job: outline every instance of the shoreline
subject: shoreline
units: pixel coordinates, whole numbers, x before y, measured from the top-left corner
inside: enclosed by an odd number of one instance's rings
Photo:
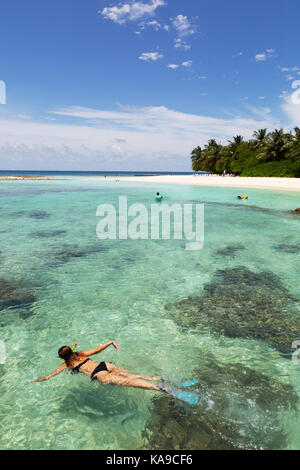
[[[88,179],[96,181],[121,182],[163,184],[171,184],[193,186],[222,187],[246,189],[264,189],[273,190],[300,191],[300,178],[260,177],[238,177],[211,175],[171,175],[173,174],[165,175],[141,174],[143,175],[123,176],[117,176],[107,175],[106,178],[104,176],[89,176]],[[51,177],[44,175],[14,175],[10,176],[0,176],[0,181],[47,181],[60,179]],[[84,175],[79,177],[85,178]]]
[[[300,178],[285,178],[263,177],[236,177],[212,175],[201,175],[197,176],[191,175],[160,175],[158,176],[138,176],[122,177],[118,181],[151,183],[202,186],[224,187],[237,188],[246,188],[279,190],[300,191]],[[96,178],[106,181],[115,181],[115,178],[109,177],[105,178]]]
[[[27,181],[35,180],[39,181],[48,180],[53,180],[53,178],[49,178],[45,176],[28,176],[25,175],[21,176],[0,176],[0,181],[20,181],[18,180]]]

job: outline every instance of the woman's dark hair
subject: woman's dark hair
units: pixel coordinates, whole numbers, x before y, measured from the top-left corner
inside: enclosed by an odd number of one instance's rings
[[[157,192],[157,196],[159,196],[159,194],[161,193]]]
[[[68,346],[64,346],[60,348],[58,352],[58,355],[61,359],[68,360],[71,356],[73,352],[71,348]]]

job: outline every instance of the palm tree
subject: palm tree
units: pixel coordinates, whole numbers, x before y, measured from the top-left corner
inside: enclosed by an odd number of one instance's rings
[[[206,145],[205,144],[205,148],[203,152],[205,158],[206,164],[206,170],[208,171],[215,172],[216,170],[216,164],[218,160],[220,157],[221,152],[223,148],[222,145],[217,143],[215,139],[210,139]]]
[[[294,127],[295,135],[296,136],[291,136],[291,139],[288,145],[287,156],[287,158],[291,158],[293,159],[300,158],[300,128],[296,127],[295,129]]]
[[[229,143],[228,148],[228,149],[232,156],[234,156],[241,145],[244,141],[243,136],[239,135],[238,135],[234,137],[233,136],[233,141],[228,140]]]
[[[267,136],[264,147],[262,148],[262,152],[258,156],[259,159],[266,162],[271,161],[278,161],[284,159],[286,155],[289,142],[290,142],[291,136],[292,135],[284,133],[283,129],[276,129]]]
[[[200,146],[194,148],[191,153],[192,167],[193,171],[198,171],[202,169],[202,166],[204,162],[203,154],[202,150]]]
[[[254,140],[252,141],[253,143],[253,148],[256,149],[261,148],[265,145],[267,137],[267,129],[265,128],[263,128],[256,131],[254,131],[253,136]]]

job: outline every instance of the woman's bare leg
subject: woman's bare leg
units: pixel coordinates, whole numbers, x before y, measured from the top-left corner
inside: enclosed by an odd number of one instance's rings
[[[109,363],[106,363],[109,372],[114,372],[118,374],[123,375],[126,377],[130,377],[129,376],[133,379],[137,379],[139,378],[150,381],[161,381],[161,378],[158,377],[146,376],[139,374],[135,374],[130,372],[126,369]]]
[[[114,385],[133,387],[138,388],[152,390],[161,391],[158,387],[143,379],[139,378],[133,378],[129,375],[122,374],[122,375],[113,372],[107,373],[102,372],[97,375],[97,380],[102,383]]]
[[[126,377],[130,378],[133,380],[138,379],[142,379],[148,381],[160,381],[161,379],[161,378],[149,376],[146,376],[138,374],[129,373],[125,373],[121,371],[117,371],[118,374],[123,376]]]

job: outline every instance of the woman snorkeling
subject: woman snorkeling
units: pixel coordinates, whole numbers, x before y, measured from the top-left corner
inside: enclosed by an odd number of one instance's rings
[[[33,381],[34,382],[40,382],[45,381],[59,374],[63,371],[67,369],[71,370],[73,374],[82,373],[91,378],[91,380],[106,384],[134,387],[145,389],[160,391],[166,391],[162,385],[158,386],[152,384],[151,381],[160,381],[161,379],[157,377],[152,377],[135,374],[129,372],[124,368],[116,366],[107,362],[96,362],[89,358],[103,351],[112,345],[119,353],[120,349],[118,345],[115,341],[111,341],[90,350],[76,352],[69,346],[63,346],[59,349],[58,354],[59,358],[65,362],[59,366],[55,372]]]
[[[54,372],[41,378],[36,379],[31,382],[40,382],[45,381],[59,374],[66,369],[71,370],[72,374],[82,373],[91,378],[92,381],[97,381],[103,384],[115,385],[133,387],[150,390],[165,392],[176,398],[184,401],[191,405],[198,404],[198,395],[193,392],[189,392],[181,391],[181,387],[189,387],[196,384],[197,380],[189,381],[185,383],[177,384],[169,380],[156,377],[146,376],[131,373],[125,368],[119,367],[107,362],[96,362],[88,358],[103,351],[111,345],[119,352],[120,348],[115,341],[110,341],[93,349],[84,351],[75,352],[76,345],[72,348],[69,346],[63,346],[58,350],[58,357],[64,361]],[[155,385],[151,383],[157,381],[169,381],[174,387],[166,386],[162,384]]]

